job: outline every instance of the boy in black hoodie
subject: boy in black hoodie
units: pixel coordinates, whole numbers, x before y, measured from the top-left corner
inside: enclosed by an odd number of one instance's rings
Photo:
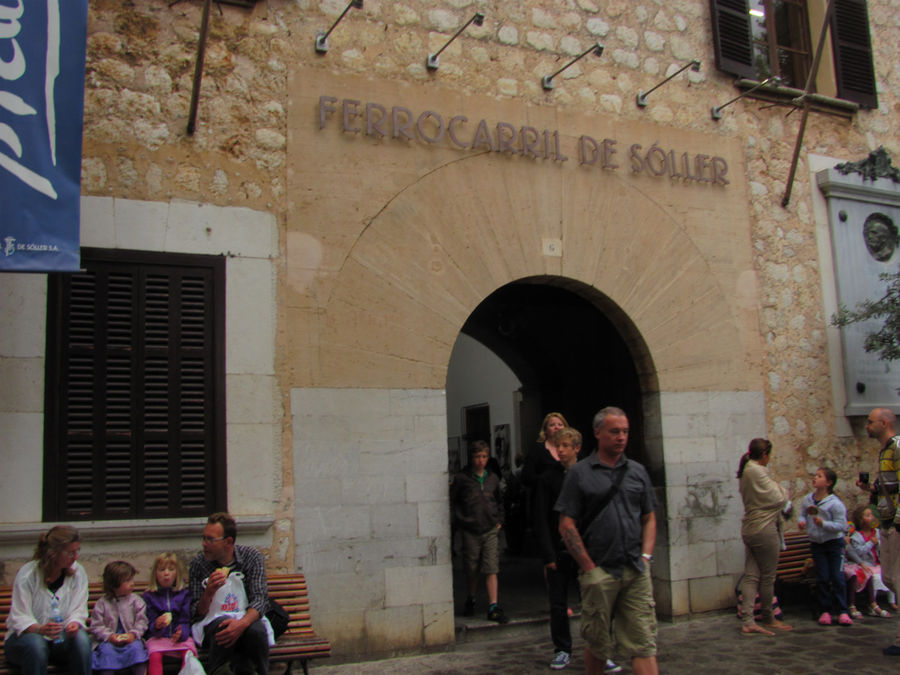
[[[489,601],[487,619],[501,623],[509,621],[498,603],[499,533],[503,520],[503,512],[499,477],[487,469],[489,447],[485,441],[475,441],[470,448],[470,460],[468,466],[454,477],[451,487],[451,501],[454,519],[461,533],[468,591],[463,613],[467,617],[474,615],[475,597],[479,572],[485,575],[485,583]]]

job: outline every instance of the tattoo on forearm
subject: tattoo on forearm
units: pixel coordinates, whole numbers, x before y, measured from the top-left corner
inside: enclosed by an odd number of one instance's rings
[[[563,541],[573,558],[578,560],[587,555],[583,542],[576,528],[567,528],[563,533]]]

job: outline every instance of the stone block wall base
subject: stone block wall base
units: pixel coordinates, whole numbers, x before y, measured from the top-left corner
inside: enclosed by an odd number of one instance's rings
[[[445,395],[443,390],[300,388],[291,390],[295,490],[295,560],[308,579],[312,616],[316,631],[330,640],[335,654],[343,657],[380,655],[454,642],[454,633],[449,514]]]

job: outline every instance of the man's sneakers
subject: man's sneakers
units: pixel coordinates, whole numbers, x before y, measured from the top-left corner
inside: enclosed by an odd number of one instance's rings
[[[491,621],[495,621],[500,624],[505,624],[509,621],[501,607],[496,603],[490,604],[487,614],[487,620]]]
[[[565,668],[569,665],[571,659],[570,654],[564,651],[557,651],[549,667],[554,670],[561,670]]]
[[[462,614],[463,616],[468,617],[474,616],[475,602],[475,598],[472,596],[468,596],[465,601]]]
[[[892,645],[883,649],[883,654],[890,656],[900,656],[900,646]]]
[[[560,670],[564,669],[570,664],[571,658],[570,653],[563,651],[557,651],[549,667],[554,670]],[[618,665],[611,660],[607,658],[604,670],[605,673],[619,673],[623,670],[622,666]]]

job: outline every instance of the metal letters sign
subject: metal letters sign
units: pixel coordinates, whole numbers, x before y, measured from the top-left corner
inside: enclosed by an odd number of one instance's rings
[[[0,0],[0,271],[76,271],[79,267],[80,176],[87,11],[88,0]]]

